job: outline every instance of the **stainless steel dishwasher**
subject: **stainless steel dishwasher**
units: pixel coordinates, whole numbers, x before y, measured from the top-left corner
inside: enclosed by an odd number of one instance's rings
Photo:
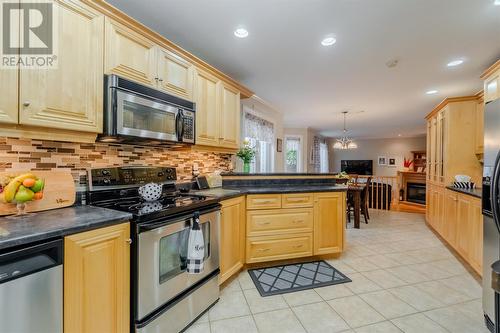
[[[0,332],[5,333],[57,333],[63,331],[63,268],[62,264],[63,246],[62,239],[22,248],[0,254]]]

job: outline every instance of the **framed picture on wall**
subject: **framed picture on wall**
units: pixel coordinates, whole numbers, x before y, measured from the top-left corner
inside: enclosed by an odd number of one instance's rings
[[[387,157],[385,156],[379,156],[378,159],[378,165],[381,166],[387,166]]]
[[[396,165],[396,159],[394,158],[389,158],[389,160],[388,165],[392,167],[395,167]]]
[[[283,144],[282,139],[278,138],[277,139],[277,143],[276,148],[277,146],[277,152],[282,152],[283,146]]]

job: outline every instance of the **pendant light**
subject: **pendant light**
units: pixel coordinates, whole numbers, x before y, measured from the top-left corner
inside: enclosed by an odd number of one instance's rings
[[[342,149],[340,150],[354,149],[358,148],[357,144],[350,138],[347,135],[346,122],[346,118],[348,111],[343,111],[344,123],[343,132],[343,136],[339,139],[337,139],[337,140],[333,146],[334,149]]]

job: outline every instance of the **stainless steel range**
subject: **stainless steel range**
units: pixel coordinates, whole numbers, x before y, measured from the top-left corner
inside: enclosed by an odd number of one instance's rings
[[[219,273],[219,246],[220,206],[215,198],[178,193],[175,186],[176,172],[175,168],[155,167],[118,167],[118,168],[89,169],[89,181],[88,204],[133,213],[132,228],[131,278],[132,290],[131,305],[132,331],[144,333],[151,332],[180,332],[201,315],[219,299],[218,277]],[[201,227],[205,242],[204,271],[200,274],[188,274],[186,270],[189,232],[195,214],[199,214]],[[163,191],[160,200],[149,202],[143,201],[138,192],[138,187],[151,182],[162,184]]]

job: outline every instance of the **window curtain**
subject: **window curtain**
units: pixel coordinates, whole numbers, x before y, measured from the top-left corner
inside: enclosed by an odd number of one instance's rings
[[[325,139],[325,141],[320,143],[320,172],[323,173],[328,173],[329,171],[329,161],[328,150],[328,146]]]
[[[243,128],[243,136],[250,141],[250,145],[254,148],[256,152],[255,157],[250,166],[250,172],[272,172],[274,167],[274,142],[275,138],[274,131],[274,124],[251,113],[245,111],[244,115]]]
[[[245,112],[244,119],[244,131],[245,137],[252,138],[270,143],[274,143],[274,124],[266,120],[256,116],[248,112]]]
[[[311,164],[313,165],[313,169],[316,173],[320,172],[321,165],[320,154],[320,148],[321,138],[317,136],[314,136],[313,139],[311,155]]]

